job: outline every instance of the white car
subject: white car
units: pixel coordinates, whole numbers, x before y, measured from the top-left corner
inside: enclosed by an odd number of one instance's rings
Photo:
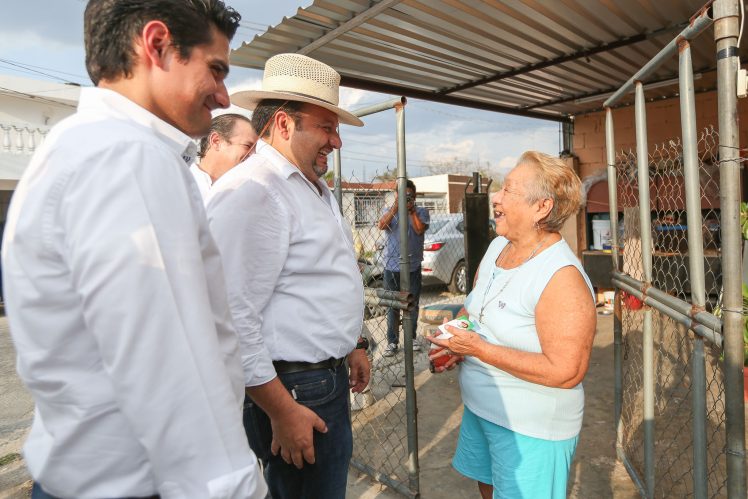
[[[433,215],[424,239],[424,256],[422,264],[422,272],[423,284],[445,283],[450,291],[454,293],[465,294],[467,290],[467,281],[465,257],[463,213],[452,214]],[[494,220],[486,220],[489,224],[489,233],[491,239],[495,236],[495,229]]]

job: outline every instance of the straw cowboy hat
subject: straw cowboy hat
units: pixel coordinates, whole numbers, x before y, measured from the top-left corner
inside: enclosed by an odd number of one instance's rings
[[[236,105],[250,110],[254,109],[261,100],[272,99],[295,101],[313,104],[329,110],[337,114],[341,123],[356,126],[363,126],[363,122],[356,116],[338,107],[340,75],[330,66],[303,55],[291,53],[277,54],[266,61],[261,90],[240,91],[231,95],[231,102]]]

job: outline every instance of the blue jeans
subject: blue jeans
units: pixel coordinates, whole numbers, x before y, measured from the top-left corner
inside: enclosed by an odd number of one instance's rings
[[[419,301],[421,288],[422,275],[420,265],[418,268],[410,272],[410,292],[414,297],[414,308],[410,311],[411,321],[412,338],[415,339],[417,323],[419,311]],[[387,315],[387,335],[388,343],[399,345],[399,332],[400,310],[395,308],[389,308]],[[386,290],[400,291],[400,272],[384,270],[384,286]]]
[[[318,498],[345,499],[348,469],[352,453],[352,437],[347,366],[344,364],[334,369],[325,369],[286,374],[280,374],[279,378],[289,392],[293,390],[296,395],[296,401],[312,410],[324,420],[328,429],[327,433],[314,432],[315,464],[305,463],[301,470],[283,460],[280,454],[273,456],[271,452],[272,430],[269,417],[249,398],[245,399],[244,414],[244,423],[251,448],[263,465],[266,480],[273,499],[313,499]]]

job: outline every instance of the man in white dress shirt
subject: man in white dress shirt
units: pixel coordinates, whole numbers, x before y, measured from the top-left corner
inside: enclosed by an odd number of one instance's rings
[[[210,187],[222,175],[245,159],[253,152],[258,136],[247,117],[234,113],[226,113],[213,118],[208,134],[201,139],[198,152],[199,162],[192,165],[190,170],[197,184],[204,201],[207,205]]]
[[[12,199],[2,252],[6,292],[6,308],[17,353],[17,370],[36,401],[34,422],[24,448],[25,460],[34,479],[33,498],[126,498],[159,496],[163,498],[263,498],[267,491],[256,458],[247,445],[241,418],[244,384],[237,337],[231,323],[219,255],[209,232],[199,193],[187,170],[197,151],[191,138],[207,133],[213,109],[230,105],[224,82],[228,69],[229,42],[239,23],[240,15],[217,0],[90,0],[84,19],[87,70],[97,88],[83,88],[77,113],[56,126],[32,160]]]
[[[222,176],[214,185],[207,210],[210,227],[219,248],[226,273],[230,307],[242,344],[248,399],[245,409],[245,426],[253,450],[266,464],[265,473],[273,498],[309,498],[344,499],[348,467],[353,448],[349,406],[349,390],[362,391],[369,382],[370,368],[363,343],[356,343],[362,328],[363,286],[355,255],[351,231],[325,182],[320,177],[327,171],[327,155],[342,144],[338,131],[338,122],[362,126],[361,120],[338,107],[339,76],[331,67],[299,54],[279,54],[266,62],[262,91],[242,92],[231,97],[234,104],[253,110],[252,125],[262,133],[254,155]]]

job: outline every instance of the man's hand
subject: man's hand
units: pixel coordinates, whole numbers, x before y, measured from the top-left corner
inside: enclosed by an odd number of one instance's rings
[[[365,389],[369,382],[370,376],[370,364],[365,349],[354,349],[348,356],[348,364],[350,369],[349,378],[349,384],[352,392],[361,392]]]
[[[275,456],[280,452],[284,461],[301,469],[305,460],[312,465],[315,461],[315,456],[313,444],[313,436],[314,430],[324,433],[328,431],[325,422],[310,409],[296,402],[282,384],[278,377],[264,384],[245,388],[246,392],[263,410],[271,419],[272,433],[271,451]]]
[[[328,431],[324,421],[310,409],[295,402],[290,408],[275,418],[271,418],[272,432],[271,452],[276,456],[280,452],[281,456],[285,462],[289,464],[293,463],[298,469],[302,468],[305,461],[311,464],[315,464],[315,455],[313,443],[313,434],[314,430],[324,433]]]

